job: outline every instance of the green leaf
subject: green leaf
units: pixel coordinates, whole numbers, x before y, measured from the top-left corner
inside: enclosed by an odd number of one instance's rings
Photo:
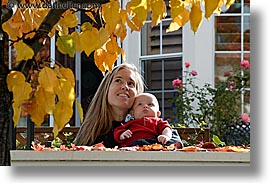
[[[70,35],[65,35],[58,37],[56,43],[56,45],[59,51],[64,54],[69,54],[70,57],[74,57],[76,51],[75,46],[74,40],[72,36]]]
[[[225,142],[222,142],[217,135],[213,135],[212,139],[216,146],[225,146],[226,145]]]

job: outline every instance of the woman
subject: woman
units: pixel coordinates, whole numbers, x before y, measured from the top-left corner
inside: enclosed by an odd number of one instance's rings
[[[134,102],[135,96],[140,93],[144,91],[143,81],[135,66],[131,64],[123,64],[113,68],[112,72],[108,72],[104,77],[86,113],[84,122],[83,122],[77,135],[74,143],[77,145],[84,145],[89,146],[98,143],[102,142],[106,147],[114,147],[119,145],[115,141],[113,135],[113,129],[123,123],[125,118]]]

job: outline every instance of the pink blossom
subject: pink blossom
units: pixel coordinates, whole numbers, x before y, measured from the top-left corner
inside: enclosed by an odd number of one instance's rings
[[[184,63],[186,68],[189,68],[190,66],[190,62],[187,61]]]
[[[193,70],[192,69],[191,73],[193,76],[197,76],[198,75],[197,71]]]
[[[250,68],[250,64],[248,60],[243,60],[242,62],[241,60],[240,67],[243,69],[249,69]]]
[[[172,81],[172,84],[173,88],[183,88],[182,80],[178,79],[176,79]]]
[[[230,81],[230,85],[233,86],[237,85],[236,84],[234,81]]]
[[[247,113],[243,113],[242,115],[241,113],[241,119],[243,123],[250,123],[250,118],[248,114]]]

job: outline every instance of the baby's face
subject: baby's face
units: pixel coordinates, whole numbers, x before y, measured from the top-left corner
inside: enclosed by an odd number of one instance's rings
[[[131,115],[136,119],[146,117],[159,117],[160,115],[159,107],[157,99],[153,96],[146,94],[139,94],[135,99],[135,100],[134,104],[132,108]]]

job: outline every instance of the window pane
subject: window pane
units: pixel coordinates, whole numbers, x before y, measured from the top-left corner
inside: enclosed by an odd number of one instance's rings
[[[233,72],[234,72],[240,68],[240,66],[241,54],[235,53],[231,53],[233,54],[216,54],[215,67],[215,83],[217,83],[219,81],[224,81],[226,78],[226,76]]]
[[[177,30],[177,31],[166,33],[166,29],[168,28],[171,21],[166,20],[156,26],[155,25],[152,29],[151,24],[152,23],[146,23],[141,32],[141,40],[142,52],[142,56],[148,55],[152,55],[170,53],[175,53],[182,52],[182,29]]]
[[[171,84],[174,79],[178,77],[181,77],[182,73],[182,65],[181,58],[170,58],[170,59],[150,60],[142,61],[143,69],[142,73],[144,74],[143,76],[146,82],[148,89],[148,90],[152,91],[161,90],[166,90],[173,89]]]
[[[250,51],[250,17],[248,16],[244,16],[244,23],[243,27],[244,31],[244,50],[246,51]]]
[[[141,55],[143,56],[147,55],[151,55],[160,54],[160,31],[159,27],[160,26],[151,28],[151,23],[146,23],[142,29],[141,32]]]
[[[244,13],[250,13],[250,0],[245,0],[244,3]]]
[[[239,16],[222,16],[220,17],[216,17],[216,51],[234,51],[241,50],[241,17]]]
[[[241,13],[241,0],[235,0],[235,3],[230,6],[228,10],[227,9],[226,11],[224,6],[222,10],[224,13]]]

